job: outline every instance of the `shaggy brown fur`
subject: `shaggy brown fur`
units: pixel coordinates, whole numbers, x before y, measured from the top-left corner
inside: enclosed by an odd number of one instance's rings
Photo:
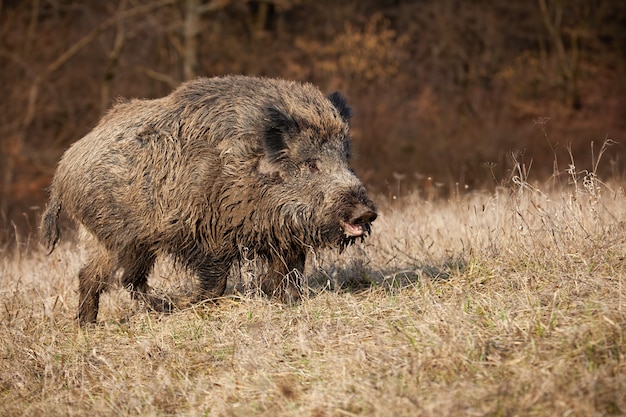
[[[260,279],[264,292],[290,299],[299,297],[299,290],[290,271],[303,271],[308,250],[326,247],[342,247],[368,234],[377,212],[361,183],[348,166],[350,146],[348,121],[352,113],[339,92],[326,97],[312,85],[273,79],[231,76],[222,78],[198,79],[184,84],[167,96],[153,100],[131,100],[116,104],[91,132],[68,149],[61,160],[52,184],[50,200],[42,220],[42,240],[49,250],[53,250],[60,236],[58,220],[62,208],[99,241],[99,249],[79,273],[80,302],[79,317],[81,323],[96,322],[100,294],[111,284],[116,271],[122,269],[122,283],[136,296],[158,307],[159,301],[148,291],[147,278],[158,254],[168,253],[196,273],[201,283],[203,297],[218,297],[224,293],[229,269],[244,247],[268,262],[267,274]]]

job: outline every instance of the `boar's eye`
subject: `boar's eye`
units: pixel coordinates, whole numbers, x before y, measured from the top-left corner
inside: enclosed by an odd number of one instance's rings
[[[320,171],[319,164],[317,160],[313,159],[306,161],[306,164],[309,169],[310,172],[313,173],[319,173]]]

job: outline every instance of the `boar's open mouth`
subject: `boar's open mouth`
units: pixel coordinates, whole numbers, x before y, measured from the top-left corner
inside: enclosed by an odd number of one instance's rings
[[[341,228],[343,229],[344,235],[345,237],[349,238],[366,237],[371,231],[371,225],[368,223],[352,224],[344,221],[340,221]]]
[[[373,222],[377,216],[375,212],[364,206],[355,210],[358,214],[354,216],[348,221],[340,220],[339,224],[343,232],[340,239],[339,245],[341,251],[352,244],[358,239],[360,238],[361,242],[371,233],[371,222]]]
[[[360,239],[360,242],[363,242],[367,236],[371,233],[371,223],[353,224],[341,221],[340,224],[343,230],[339,243],[339,248],[340,252]]]

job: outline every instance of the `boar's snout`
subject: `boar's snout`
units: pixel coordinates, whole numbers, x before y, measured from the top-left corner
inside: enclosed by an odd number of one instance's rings
[[[371,223],[377,218],[377,214],[372,207],[363,204],[359,204],[354,210],[353,215],[350,220],[350,224],[357,224],[355,225]]]
[[[373,204],[363,204],[359,203],[352,211],[347,221],[342,221],[341,225],[347,237],[361,237],[369,233],[371,230],[370,224],[376,219],[377,215],[373,206]]]

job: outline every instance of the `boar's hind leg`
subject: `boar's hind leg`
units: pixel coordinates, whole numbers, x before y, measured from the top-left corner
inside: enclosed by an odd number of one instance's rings
[[[103,250],[97,253],[92,260],[87,263],[79,272],[79,290],[80,294],[78,318],[81,325],[89,323],[95,323],[98,312],[100,294],[108,288],[112,276],[116,268],[116,264],[107,252]]]
[[[277,257],[270,259],[269,270],[261,279],[261,287],[264,293],[270,296],[279,296],[283,302],[288,303],[298,302],[301,299],[303,288],[302,278],[306,259],[306,254],[303,252],[288,254],[287,256]]]
[[[144,302],[155,311],[168,312],[172,310],[172,306],[170,302],[151,293],[151,289],[147,282],[148,276],[152,270],[157,256],[150,250],[140,247],[131,248],[127,248],[124,253],[120,266],[124,268],[124,272],[121,281],[123,286],[130,291],[133,299]]]

